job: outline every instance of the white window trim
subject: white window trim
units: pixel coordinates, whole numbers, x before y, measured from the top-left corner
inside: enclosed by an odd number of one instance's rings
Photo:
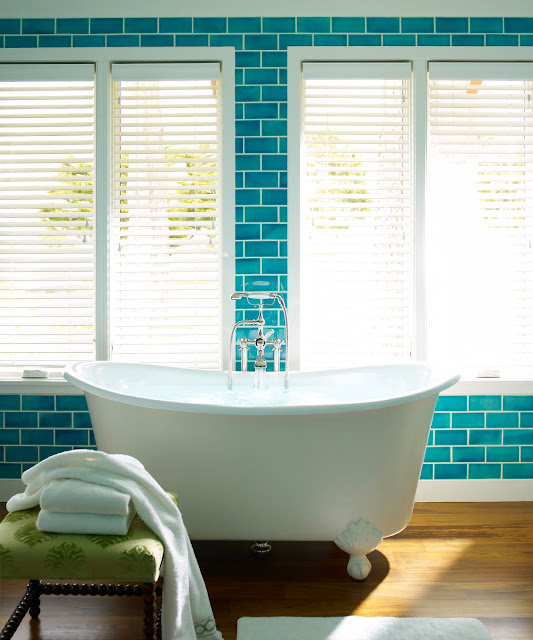
[[[412,61],[413,99],[414,200],[413,221],[414,325],[413,329],[414,343],[413,348],[414,360],[425,360],[426,327],[425,322],[426,287],[424,263],[425,209],[425,170],[427,150],[427,70],[429,61],[497,62],[532,61],[533,55],[523,48],[513,47],[314,47],[291,47],[287,49],[288,59],[287,69],[288,83],[288,212],[288,306],[291,317],[292,332],[290,369],[297,370],[300,365],[300,354],[299,329],[303,320],[300,310],[300,187],[304,167],[300,160],[302,121],[302,66],[304,62],[387,62]],[[533,394],[533,380],[464,378],[449,391],[447,395],[480,394]]]
[[[221,64],[222,80],[222,141],[221,171],[222,243],[221,249],[222,271],[222,288],[221,294],[222,322],[221,343],[222,363],[227,362],[229,354],[229,340],[234,321],[231,294],[234,290],[235,274],[235,136],[235,49],[231,47],[196,47],[192,48],[152,47],[91,48],[65,48],[0,50],[0,63],[62,63],[66,64],[93,63],[96,69],[96,121],[100,124],[96,127],[95,156],[96,169],[95,216],[99,223],[96,227],[95,248],[97,258],[95,266],[95,316],[96,360],[108,360],[110,353],[109,330],[109,284],[108,275],[109,249],[108,245],[111,203],[111,178],[108,170],[111,152],[111,64],[122,62],[213,62]],[[29,381],[14,377],[0,378],[0,393],[63,393],[71,385],[59,377],[40,381]]]

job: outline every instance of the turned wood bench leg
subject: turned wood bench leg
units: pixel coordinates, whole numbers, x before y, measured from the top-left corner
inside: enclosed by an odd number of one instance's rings
[[[33,609],[36,615],[31,617],[38,617],[40,611],[39,606],[39,600],[42,589],[42,584],[40,580],[30,580],[28,584],[26,592],[13,612],[0,633],[0,640],[10,640],[13,636],[18,628],[22,620],[28,611]]]
[[[144,608],[143,615],[143,624],[144,640],[156,640],[156,587],[155,583],[143,583],[143,604]]]

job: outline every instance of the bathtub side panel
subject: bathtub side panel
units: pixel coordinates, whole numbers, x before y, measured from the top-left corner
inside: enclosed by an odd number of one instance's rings
[[[145,409],[102,399],[88,394],[88,402],[98,447],[110,453],[126,453],[139,459],[164,488],[178,492],[180,507],[190,536],[195,539],[298,540],[332,540],[352,519],[362,516],[371,521],[387,535],[395,534],[406,526],[410,518],[436,396],[394,407],[349,413],[299,416],[223,416]]]

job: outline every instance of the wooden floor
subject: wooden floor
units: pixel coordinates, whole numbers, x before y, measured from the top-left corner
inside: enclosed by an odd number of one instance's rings
[[[268,557],[250,553],[248,542],[196,542],[194,546],[208,589],[219,629],[226,640],[235,640],[237,619],[242,616],[388,616],[477,617],[486,625],[494,640],[531,640],[533,636],[533,503],[418,503],[408,528],[397,536],[386,540],[370,557],[374,569],[364,582],[351,581],[345,570],[347,556],[332,543],[275,543]],[[64,639],[133,640],[141,637],[140,600],[134,598],[43,596],[41,620],[30,623],[25,618],[14,640],[60,640]],[[1,581],[0,628],[24,591],[24,582]]]

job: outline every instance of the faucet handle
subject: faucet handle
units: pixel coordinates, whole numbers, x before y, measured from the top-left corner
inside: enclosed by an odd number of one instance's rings
[[[274,329],[270,329],[264,336],[264,340],[266,341],[274,332]]]

